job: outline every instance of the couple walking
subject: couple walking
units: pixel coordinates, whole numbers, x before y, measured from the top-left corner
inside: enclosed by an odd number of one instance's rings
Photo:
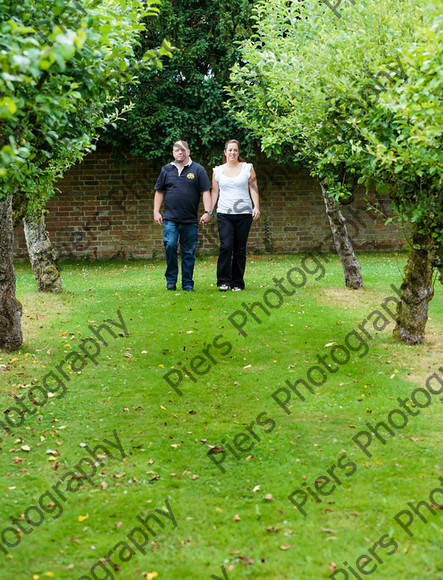
[[[217,203],[217,220],[220,242],[220,248],[217,266],[217,285],[221,291],[239,291],[244,289],[244,275],[246,263],[246,247],[251,223],[260,217],[258,188],[255,171],[252,164],[242,161],[239,155],[239,143],[235,140],[230,140],[225,144],[224,163],[213,170],[212,186],[205,170],[202,166],[191,160],[189,145],[184,141],[178,141],[173,146],[174,161],[162,167],[155,186],[154,209],[154,221],[164,226],[164,243],[167,268],[165,274],[168,290],[175,290],[178,276],[178,243],[181,247],[182,287],[183,291],[194,291],[193,273],[198,235],[198,211],[201,195],[203,199],[204,211],[199,223],[205,224],[211,221],[214,208]],[[159,211],[164,202],[164,216]]]

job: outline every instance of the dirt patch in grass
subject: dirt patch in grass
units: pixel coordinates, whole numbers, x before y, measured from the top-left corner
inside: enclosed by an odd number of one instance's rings
[[[443,349],[443,341],[442,324],[435,319],[428,321],[426,328],[426,338],[425,343],[413,346],[392,341],[392,354],[395,354],[398,363],[409,369],[407,379],[414,383],[419,383],[425,380],[431,373],[436,371],[441,363],[441,353]],[[345,288],[324,288],[316,292],[316,299],[321,303],[340,308],[344,310],[361,311],[361,319],[366,318],[365,309],[377,310],[387,296],[381,292],[373,289],[369,290],[365,289],[355,291]],[[389,325],[385,332],[392,336],[393,325]]]
[[[33,341],[41,338],[42,328],[47,328],[48,321],[57,317],[65,313],[70,310],[62,295],[58,294],[27,294],[22,301],[23,310],[22,317],[22,327],[26,343],[30,344]]]

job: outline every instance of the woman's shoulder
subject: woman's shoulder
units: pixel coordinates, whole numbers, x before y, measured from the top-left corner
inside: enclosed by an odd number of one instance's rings
[[[213,169],[213,172],[216,179],[218,180],[219,177],[225,165],[226,164],[222,164],[222,165],[215,166]]]
[[[252,163],[244,162],[243,163],[243,170],[247,172],[248,174],[248,176],[250,176],[252,171],[254,168]]]

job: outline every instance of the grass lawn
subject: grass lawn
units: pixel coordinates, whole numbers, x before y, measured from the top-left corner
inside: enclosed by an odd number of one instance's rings
[[[196,293],[166,292],[163,262],[83,263],[63,264],[63,295],[38,295],[29,266],[17,265],[17,294],[23,305],[24,347],[12,355],[0,354],[1,404],[11,422],[22,425],[2,430],[0,570],[1,580],[62,579],[184,580],[206,578],[300,580],[328,578],[337,566],[336,579],[373,577],[389,579],[437,579],[442,573],[442,511],[422,505],[419,514],[412,511],[419,501],[443,505],[443,491],[430,497],[431,490],[443,487],[438,451],[441,446],[442,395],[426,391],[426,380],[437,371],[442,378],[443,292],[438,282],[430,310],[426,344],[412,347],[392,342],[393,321],[380,306],[386,297],[395,295],[390,284],[400,285],[405,254],[360,254],[366,289],[356,292],[345,290],[339,258],[329,255],[326,262],[294,256],[249,256],[244,293],[219,293],[215,285],[215,257],[198,259],[195,275]],[[264,305],[265,291],[278,288],[272,278],[285,280],[280,307],[254,307],[260,323],[245,309],[257,300]],[[388,422],[388,413],[401,407],[397,397],[404,399],[402,412],[391,413],[393,437],[379,430],[381,442],[366,425]],[[104,345],[85,340],[107,319],[114,321],[115,338],[103,330]],[[299,384],[304,402],[287,386],[308,375],[320,385],[311,387],[312,393]],[[97,465],[91,465],[87,449],[103,444],[113,457],[100,450]],[[306,283],[293,294],[286,274],[291,268],[296,285],[304,271]],[[330,366],[323,374],[310,368],[327,354]],[[59,383],[43,390],[42,381],[52,370]],[[333,346],[347,344],[350,348],[333,351],[338,363],[330,362]],[[266,293],[269,304],[279,304],[277,292]],[[29,410],[21,413],[13,395],[20,397]],[[157,518],[148,520],[150,534],[140,521],[152,512]],[[169,377],[181,395],[162,378],[175,366]],[[437,391],[441,386],[435,377],[427,384]],[[81,346],[92,356],[75,355]],[[293,491],[298,508],[287,499]],[[416,400],[417,406],[409,398],[417,387]],[[243,325],[244,336],[232,324]]]

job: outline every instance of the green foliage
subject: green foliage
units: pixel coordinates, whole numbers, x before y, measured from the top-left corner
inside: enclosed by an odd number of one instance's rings
[[[161,70],[149,71],[140,73],[140,83],[126,91],[126,101],[134,103],[134,107],[126,116],[127,122],[106,133],[104,139],[120,148],[126,148],[134,154],[164,161],[170,157],[172,145],[178,138],[190,142],[192,157],[219,162],[224,143],[228,138],[237,138],[242,144],[243,153],[249,153],[252,142],[231,115],[223,112],[223,102],[227,96],[224,87],[229,82],[229,69],[239,60],[237,42],[247,39],[252,33],[251,13],[254,0],[223,0],[216,2],[209,0],[190,0],[186,2],[175,0],[163,0],[159,17],[147,23],[147,32],[142,37],[140,51],[150,49],[160,43],[165,36],[177,50]]]
[[[242,62],[233,70],[229,107],[239,121],[261,139],[263,149],[271,156],[285,156],[308,163],[312,173],[324,181],[336,199],[345,199],[353,191],[358,179],[368,185],[375,183],[389,193],[402,219],[419,222],[421,230],[439,240],[442,234],[442,181],[443,159],[441,151],[442,117],[441,106],[442,64],[441,0],[388,0],[382,3],[376,0],[362,0],[355,4],[343,3],[339,7],[340,19],[327,5],[316,0],[268,0],[259,3],[256,10],[257,34],[241,46]]]
[[[407,81],[385,92],[380,99],[380,110],[366,131],[362,131],[367,149],[376,162],[376,172],[375,177],[391,184],[393,188],[393,197],[397,212],[409,222],[419,224],[419,231],[431,235],[436,241],[443,242],[443,152],[442,148],[443,136],[443,103],[441,97],[443,93],[443,5],[440,5],[440,12],[429,25],[421,28],[417,31],[414,44],[402,50],[401,59],[404,64]],[[392,130],[388,132],[381,130],[386,124],[389,118]]]
[[[140,0],[114,0],[104,3],[93,0],[83,0],[74,4],[66,0],[48,1],[23,0],[14,4],[7,0],[0,0],[0,29],[1,33],[0,72],[0,163],[1,195],[24,191],[32,207],[42,207],[52,190],[54,180],[68,167],[92,149],[98,128],[114,121],[119,115],[119,95],[123,84],[136,81],[135,71],[130,68],[134,58],[134,46],[141,31],[145,29],[142,18],[157,13],[159,0],[150,0],[146,3]],[[151,65],[148,54],[146,65]]]

